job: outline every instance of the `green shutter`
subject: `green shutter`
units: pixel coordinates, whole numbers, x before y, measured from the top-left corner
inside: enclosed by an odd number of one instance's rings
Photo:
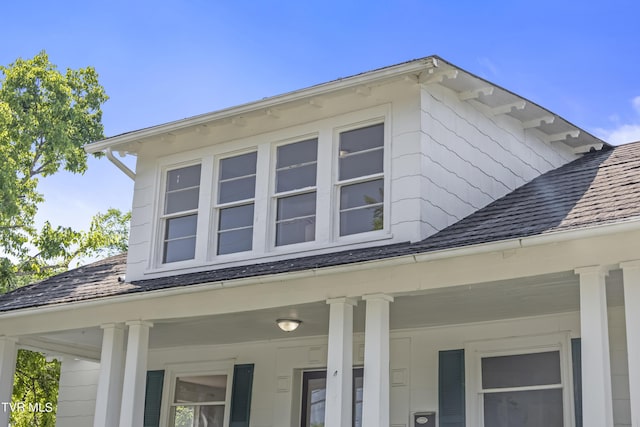
[[[254,368],[254,364],[246,364],[242,365],[235,365],[234,370],[233,384],[230,411],[231,411],[230,420],[230,427],[249,427],[252,386]]]
[[[146,427],[159,427],[162,395],[164,376],[164,370],[158,370],[156,371],[147,371],[145,395],[144,420],[143,425]]]
[[[439,427],[465,427],[465,374],[464,349],[457,350],[441,351],[439,353],[438,383],[439,385]]]
[[[574,400],[575,422],[576,427],[583,427],[582,410],[582,385],[581,362],[581,338],[575,338],[571,340],[572,357],[573,379]]]

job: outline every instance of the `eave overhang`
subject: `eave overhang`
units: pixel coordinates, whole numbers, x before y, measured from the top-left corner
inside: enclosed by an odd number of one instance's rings
[[[170,140],[172,133],[190,128],[198,130],[221,125],[244,123],[256,114],[260,116],[286,113],[286,108],[294,108],[304,104],[322,108],[324,98],[347,91],[362,95],[368,93],[372,87],[396,80],[403,80],[412,84],[430,85],[439,84],[456,92],[461,101],[470,102],[491,116],[506,115],[522,122],[524,129],[536,132],[549,143],[564,143],[578,153],[600,148],[608,144],[550,111],[531,101],[447,62],[436,56],[431,56],[379,69],[317,85],[311,87],[217,111],[117,135],[86,145],[84,150],[88,153],[104,152],[108,149],[115,151],[134,153],[138,151],[138,144],[151,138],[163,137]]]

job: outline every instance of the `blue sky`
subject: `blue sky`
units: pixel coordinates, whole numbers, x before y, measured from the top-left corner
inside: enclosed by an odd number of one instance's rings
[[[499,1],[371,0],[366,2],[340,1],[218,1],[214,0],[154,1],[109,0],[52,2],[24,0],[3,2],[1,6],[3,39],[0,45],[0,64],[9,64],[18,57],[29,58],[44,49],[60,69],[95,66],[110,99],[103,107],[105,134],[109,136],[247,102],[381,67],[434,54],[538,103],[583,128],[616,144],[640,139],[640,25],[640,3],[636,1]],[[111,206],[129,210],[133,183],[105,159],[92,160],[85,176],[61,174],[42,180],[39,188],[47,200],[40,210],[39,220],[85,229],[92,215]]]

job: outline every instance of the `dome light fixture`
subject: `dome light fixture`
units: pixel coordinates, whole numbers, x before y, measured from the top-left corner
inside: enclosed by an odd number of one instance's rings
[[[294,331],[299,327],[302,322],[301,320],[296,319],[284,318],[280,318],[282,319],[277,319],[276,322],[278,326],[282,331],[286,332],[290,332]]]

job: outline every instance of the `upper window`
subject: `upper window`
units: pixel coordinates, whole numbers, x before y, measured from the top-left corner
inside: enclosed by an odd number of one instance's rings
[[[317,142],[317,138],[277,147],[276,171],[275,175],[276,220],[275,245],[280,246],[315,240],[316,212]]]
[[[197,222],[197,211],[198,207],[201,166],[200,164],[172,170],[167,172],[163,217],[164,228],[163,239],[163,253],[162,257],[163,263],[167,263],[191,259],[195,258],[195,253]]]
[[[246,154],[222,159],[219,163],[218,196],[217,201],[218,220],[217,243],[217,254],[221,255],[252,250],[256,175],[256,166],[257,152],[252,152]]]
[[[376,230],[383,229],[384,193],[384,124],[375,125],[340,133],[338,160],[339,216],[339,235],[343,236]]]

